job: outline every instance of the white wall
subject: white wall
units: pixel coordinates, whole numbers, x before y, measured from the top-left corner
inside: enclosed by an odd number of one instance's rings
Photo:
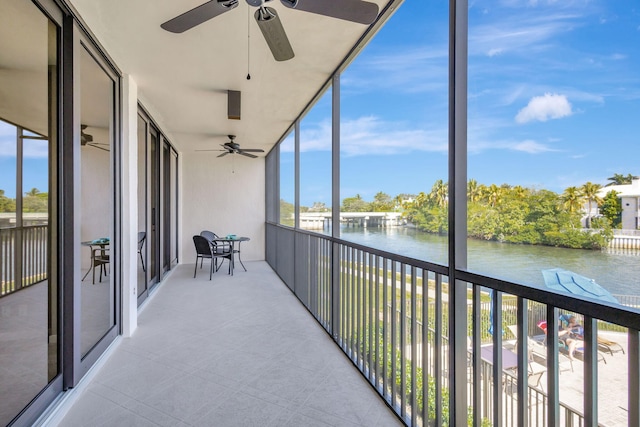
[[[110,152],[90,146],[82,146],[81,151],[81,202],[80,241],[88,241],[104,237],[111,237],[111,230],[113,206],[114,199],[111,178],[111,165]],[[93,135],[93,143],[108,144],[100,147],[109,147],[109,135],[107,129],[93,128],[87,128],[86,133]],[[82,265],[86,268],[90,266],[90,251],[89,247],[82,247]]]
[[[248,237],[252,240],[242,244],[242,261],[265,260],[265,162],[263,157],[253,159],[235,154],[218,158],[219,151],[211,152],[182,152],[182,180],[181,184],[182,206],[182,238],[181,263],[193,263],[196,257],[192,236],[206,229],[222,236],[229,234]]]
[[[623,211],[621,216],[622,224],[622,229],[631,230],[635,230],[637,227],[638,219],[638,213],[639,209],[638,202],[639,198],[634,196],[635,197],[621,197],[621,202]]]

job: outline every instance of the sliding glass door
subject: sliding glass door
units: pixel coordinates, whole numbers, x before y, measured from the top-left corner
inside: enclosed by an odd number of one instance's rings
[[[149,292],[177,262],[177,188],[178,154],[144,110],[140,107],[138,123],[138,228],[139,236],[144,236],[144,241],[139,244],[138,281],[138,304],[145,300]]]
[[[116,183],[116,146],[117,124],[116,120],[117,82],[116,76],[110,71],[88,44],[80,43],[79,52],[79,83],[80,103],[79,180],[75,181],[80,196],[76,206],[78,236],[76,242],[80,248],[80,259],[81,279],[76,285],[80,298],[80,353],[82,359],[104,339],[108,342],[117,335],[118,315],[118,300],[116,267],[118,263],[114,236],[117,200]]]
[[[60,144],[59,129],[59,96],[61,15],[58,10],[41,9],[31,2],[22,0],[1,0],[0,5],[0,394],[0,425],[10,424],[20,415],[20,423],[29,424],[55,394],[62,391],[60,337],[60,286],[58,263],[59,232],[58,223],[58,164]]]

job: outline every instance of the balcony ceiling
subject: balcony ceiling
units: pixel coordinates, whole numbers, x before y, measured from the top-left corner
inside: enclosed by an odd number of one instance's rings
[[[108,1],[72,0],[73,6],[123,74],[130,74],[138,85],[138,97],[180,151],[214,148],[227,141],[227,134],[237,135],[236,141],[244,148],[262,148],[267,152],[280,138],[309,101],[323,85],[368,28],[364,25],[285,8],[278,0],[271,1],[267,5],[276,9],[295,53],[294,59],[281,62],[275,61],[253,17],[256,9],[241,0],[236,8],[180,34],[171,33],[161,29],[160,24],[202,4],[204,0],[114,0]],[[227,90],[242,91],[242,120],[227,119]],[[387,0],[368,0],[378,4],[381,11]],[[247,80],[248,71],[252,79]]]

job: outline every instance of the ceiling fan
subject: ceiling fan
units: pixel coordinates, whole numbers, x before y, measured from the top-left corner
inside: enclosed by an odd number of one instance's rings
[[[93,135],[84,132],[89,125],[81,124],[81,146],[88,146],[96,148],[105,151],[109,152],[108,145],[110,144],[103,143],[99,143],[93,142]]]
[[[224,152],[216,157],[221,157],[225,156],[229,154],[238,154],[252,158],[257,158],[258,156],[249,153],[261,153],[265,151],[261,149],[242,149],[239,144],[234,141],[236,137],[235,135],[228,135],[229,141],[223,144],[221,144],[222,150],[195,150],[198,151],[222,151]]]
[[[361,0],[280,0],[283,5],[289,8],[349,21],[364,24],[371,24],[376,19],[379,10],[377,4]],[[275,9],[265,6],[270,0],[245,0],[249,5],[257,8],[254,16],[261,31],[276,61],[285,61],[294,57],[294,53]],[[181,33],[237,7],[239,0],[211,0],[203,4],[161,24],[162,28],[170,32]]]

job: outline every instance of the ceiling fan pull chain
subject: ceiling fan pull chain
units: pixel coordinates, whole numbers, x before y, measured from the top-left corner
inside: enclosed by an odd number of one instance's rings
[[[247,75],[246,79],[249,80],[251,79],[250,72],[250,16],[251,14],[249,8],[247,8],[247,32],[248,36],[247,49]]]

